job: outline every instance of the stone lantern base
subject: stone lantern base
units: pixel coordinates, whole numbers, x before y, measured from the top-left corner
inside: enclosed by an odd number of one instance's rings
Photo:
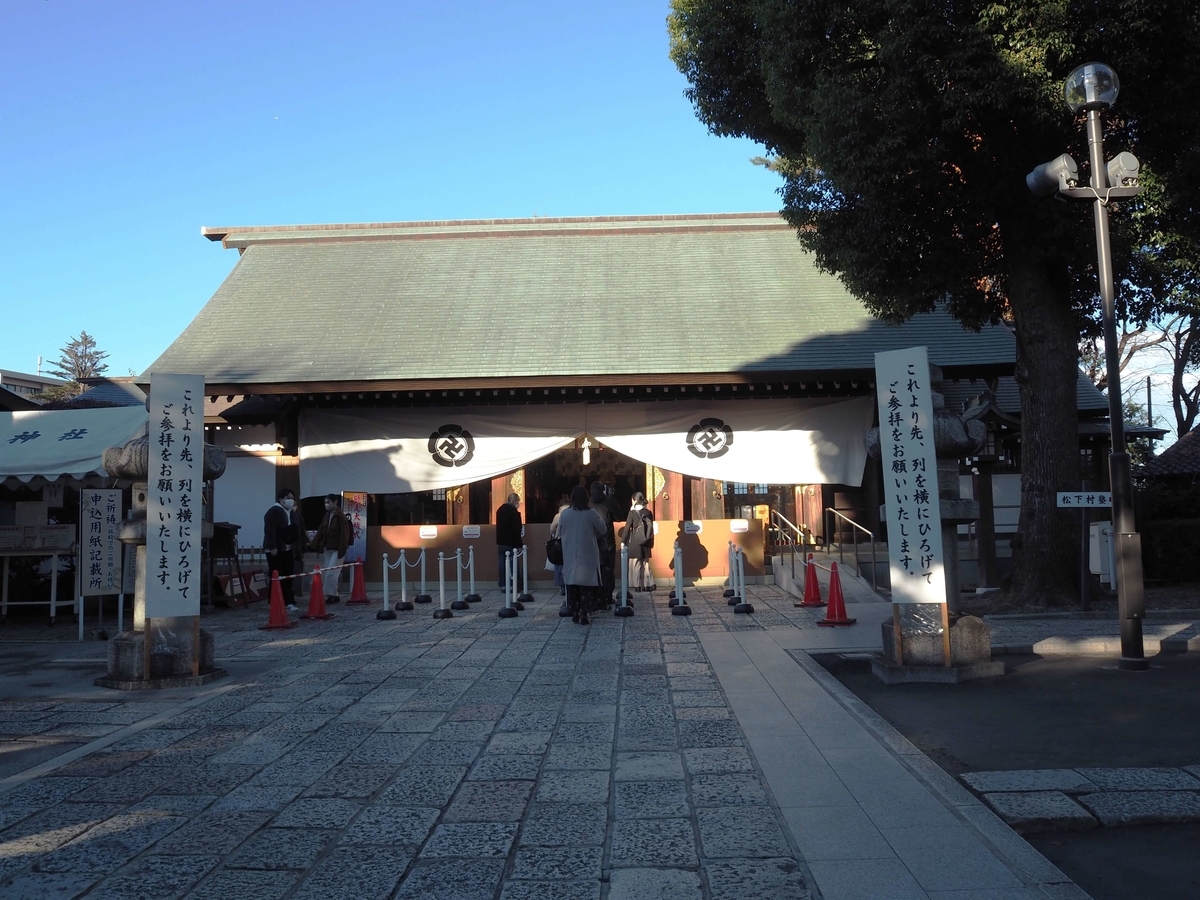
[[[145,658],[145,632],[124,631],[108,643],[108,674],[93,681],[97,686],[126,690],[141,690],[196,686],[203,685],[226,675],[227,671],[214,667],[214,641],[212,633],[202,628],[200,632],[200,675],[192,675],[192,653],[189,639],[167,653],[150,653],[150,679],[143,678]]]
[[[951,666],[945,666],[943,635],[903,630],[901,635],[903,666],[896,663],[893,619],[889,618],[881,623],[883,653],[871,659],[872,673],[886,684],[921,683],[957,683],[1004,674],[1004,662],[991,660],[990,628],[986,622],[976,616],[962,616],[950,625]]]

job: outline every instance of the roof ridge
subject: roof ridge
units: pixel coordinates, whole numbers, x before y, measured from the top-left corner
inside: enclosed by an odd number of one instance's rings
[[[457,233],[467,228],[511,228],[519,226],[556,226],[605,225],[647,228],[656,225],[665,228],[680,228],[692,223],[698,228],[711,227],[715,223],[761,219],[764,223],[783,222],[779,212],[758,212],[738,213],[669,214],[622,216],[541,217],[484,219],[448,219],[412,221],[351,223],[326,223],[215,227],[201,227],[201,234],[213,241],[222,240],[231,233],[244,235],[288,233],[330,237],[345,233],[387,230],[400,232],[419,229],[446,229],[447,234]],[[530,230],[517,233],[537,233]]]

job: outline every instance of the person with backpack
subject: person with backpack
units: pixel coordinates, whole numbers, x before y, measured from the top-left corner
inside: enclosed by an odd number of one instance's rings
[[[654,541],[654,515],[647,507],[645,495],[641,492],[635,492],[632,496],[632,505],[623,530],[623,538],[628,548],[628,574],[630,589],[635,592],[652,592],[655,588],[654,578],[649,565]]]
[[[345,556],[351,540],[351,526],[349,520],[341,510],[339,495],[331,493],[326,495],[324,502],[325,511],[316,535],[311,544],[311,549],[320,554],[320,565],[322,569],[332,569]],[[339,603],[338,585],[341,573],[340,568],[322,574],[326,605]]]

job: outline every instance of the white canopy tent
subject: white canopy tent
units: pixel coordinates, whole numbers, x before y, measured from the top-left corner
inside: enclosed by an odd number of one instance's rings
[[[101,460],[105,448],[121,445],[145,432],[148,414],[143,406],[71,410],[41,410],[0,412],[0,484],[7,487],[25,485],[33,487],[63,478],[82,481],[90,476],[108,477]]]
[[[872,397],[846,399],[689,401],[336,411],[305,411],[300,418],[300,483],[303,497],[352,489],[372,493],[402,493],[452,487],[498,476],[534,461],[584,436],[641,462],[691,476],[723,480],[781,484],[818,483],[861,484],[866,459],[865,436],[873,417]]]

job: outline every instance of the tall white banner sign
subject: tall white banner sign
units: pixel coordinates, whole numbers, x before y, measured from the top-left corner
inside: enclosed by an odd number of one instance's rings
[[[201,581],[200,569],[203,461],[203,376],[152,373],[149,406],[149,455],[147,519],[146,617],[199,616]]]
[[[82,596],[118,594],[123,592],[122,566],[123,554],[117,534],[122,514],[122,492],[118,490],[82,489],[80,493],[80,538],[79,547]]]
[[[875,360],[880,429],[880,442],[890,561],[892,603],[946,603],[946,593],[929,365],[925,346],[875,354]]]

